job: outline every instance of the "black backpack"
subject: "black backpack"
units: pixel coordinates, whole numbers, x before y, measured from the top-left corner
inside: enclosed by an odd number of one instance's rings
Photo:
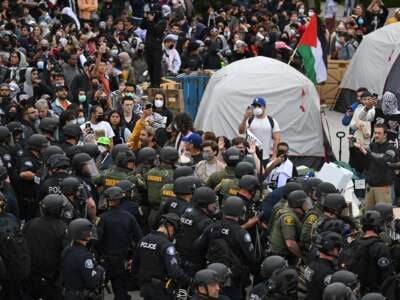
[[[208,264],[215,263],[221,263],[227,266],[231,271],[233,280],[241,280],[242,276],[247,275],[247,273],[242,265],[241,261],[228,245],[228,244],[223,238],[219,237],[220,238],[211,239],[208,246],[208,250],[206,256],[207,262]]]
[[[31,260],[30,253],[27,241],[20,230],[13,232],[0,232],[0,255],[5,263],[6,271],[6,276],[7,280],[20,280],[26,278],[29,274],[31,270]]]
[[[369,267],[371,264],[370,247],[374,244],[378,242],[382,242],[381,238],[372,238],[365,240],[362,239],[354,241],[351,245],[346,251],[345,255],[347,259],[346,259],[345,263],[348,270],[358,275],[361,285],[365,285],[367,283],[371,281],[371,276],[373,275],[369,269]]]

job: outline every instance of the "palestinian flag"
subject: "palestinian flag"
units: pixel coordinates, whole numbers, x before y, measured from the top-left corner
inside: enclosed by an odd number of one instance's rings
[[[320,41],[319,41],[317,33],[317,15],[313,15],[307,27],[299,41],[297,51],[301,56],[303,60],[304,67],[307,77],[315,84],[317,84],[327,80],[327,71],[326,66],[323,59],[323,53]]]

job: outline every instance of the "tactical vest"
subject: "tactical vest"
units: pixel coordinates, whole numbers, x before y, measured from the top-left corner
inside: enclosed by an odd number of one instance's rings
[[[163,186],[168,183],[173,183],[173,168],[154,168],[150,170],[145,174],[145,179],[147,186],[148,200],[153,209],[159,209],[161,202],[161,194],[160,192]]]

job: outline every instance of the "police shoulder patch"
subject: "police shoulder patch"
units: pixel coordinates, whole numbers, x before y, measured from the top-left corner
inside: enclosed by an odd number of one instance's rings
[[[385,257],[380,257],[377,262],[378,267],[383,268],[387,267],[388,265],[389,267],[390,262],[389,258]]]
[[[191,207],[189,207],[185,209],[184,213],[191,213],[193,210],[193,208]]]
[[[324,279],[324,285],[327,286],[331,283],[331,281],[332,275],[330,274],[331,275],[327,275]]]
[[[171,246],[167,248],[166,251],[168,255],[175,255],[176,253],[176,251],[174,246]]]
[[[294,216],[288,215],[284,217],[283,220],[284,224],[287,225],[294,225],[295,221],[293,217]]]
[[[30,161],[25,161],[24,164],[26,167],[31,167],[29,168],[33,167],[33,163]]]
[[[318,219],[317,215],[313,214],[310,214],[307,218],[306,223],[307,221],[307,223],[312,225],[316,223]]]
[[[247,242],[251,242],[251,237],[249,233],[246,233],[244,236],[244,241]]]
[[[84,263],[85,267],[85,268],[89,269],[93,269],[94,267],[93,260],[91,259],[86,259]]]
[[[309,267],[306,267],[304,271],[304,276],[306,280],[310,282],[311,280],[312,282],[312,278],[314,274],[314,270]]]

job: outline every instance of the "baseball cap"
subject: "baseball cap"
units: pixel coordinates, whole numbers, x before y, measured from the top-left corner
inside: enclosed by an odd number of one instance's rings
[[[256,105],[264,107],[266,106],[266,100],[264,98],[258,97],[253,99],[252,106],[256,106]]]
[[[99,137],[97,140],[97,144],[100,145],[110,146],[110,139],[106,137]]]
[[[202,139],[200,135],[196,133],[191,133],[191,134],[182,138],[182,141],[193,144],[196,148],[201,148],[202,144]]]

